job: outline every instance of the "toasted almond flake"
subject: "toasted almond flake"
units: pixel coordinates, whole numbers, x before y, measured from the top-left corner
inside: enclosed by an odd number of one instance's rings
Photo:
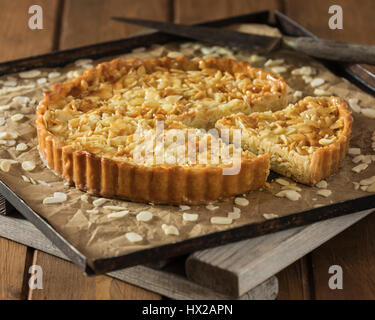
[[[271,72],[276,73],[278,74],[283,73],[287,71],[287,68],[284,66],[275,66],[277,67],[272,67],[271,70]]]
[[[90,69],[94,67],[92,64],[84,64],[80,66],[84,69]]]
[[[31,99],[29,97],[23,96],[17,96],[15,97],[11,100],[15,103],[23,105],[26,105],[31,102]]]
[[[319,96],[329,96],[330,94],[331,93],[325,90],[320,88],[316,88],[315,90],[314,88],[314,95]]]
[[[39,84],[39,85],[47,83],[47,79],[43,77],[44,78],[40,78],[37,80],[37,84]]]
[[[43,199],[43,204],[45,205],[52,204],[56,204],[64,202],[65,201],[61,198],[51,197],[47,197]]]
[[[170,225],[163,224],[162,227],[163,230],[166,235],[179,235],[179,231],[175,226],[171,225]]]
[[[362,186],[359,188],[363,191],[367,191],[368,187],[367,184],[366,186]]]
[[[312,207],[317,208],[325,206],[322,204],[316,204]]]
[[[375,109],[367,108],[362,108],[361,111],[362,114],[366,117],[373,119],[375,119]]]
[[[53,79],[58,77],[62,75],[61,74],[60,72],[51,72],[48,74],[48,78],[50,79]]]
[[[16,145],[16,140],[7,140],[6,146],[7,145],[8,146],[12,146]]]
[[[318,190],[317,193],[319,195],[325,197],[329,197],[332,193],[332,191],[328,189],[320,189],[322,190]]]
[[[16,146],[16,151],[26,151],[28,148],[27,144],[23,143],[21,143]]]
[[[362,158],[362,162],[367,164],[371,164],[372,160],[372,155],[364,155],[363,160]]]
[[[0,126],[2,126],[6,123],[6,119],[4,117],[0,117]]]
[[[78,60],[77,60],[73,63],[77,66],[81,66],[83,65],[92,63],[94,61],[91,59],[80,59]]]
[[[302,190],[301,188],[294,184],[290,184],[292,185],[284,186],[280,189],[285,190],[293,190],[299,192],[303,191]]]
[[[360,101],[356,98],[352,98],[348,100],[349,105],[353,111],[354,111],[358,113],[362,112],[361,111],[361,108],[358,103]]]
[[[274,219],[280,217],[276,214],[263,214],[263,217],[267,220],[269,220]]]
[[[13,139],[11,140],[16,139],[18,138],[18,134],[9,132],[0,132],[0,139],[8,140]]]
[[[30,179],[26,176],[22,175],[21,178],[22,176],[23,181],[30,183]]]
[[[296,201],[300,199],[301,197],[301,196],[297,191],[291,190],[283,190],[276,194],[276,197],[285,198],[286,198],[292,201]]]
[[[80,72],[76,70],[72,70],[68,72],[67,73],[66,75],[68,79],[72,79],[78,77],[80,74]]]
[[[184,205],[180,205],[179,207],[181,211],[191,210],[190,209],[192,208],[190,206]]]
[[[240,197],[236,197],[234,201],[235,204],[241,206],[248,206],[249,204],[249,200],[245,198]]]
[[[235,220],[240,218],[241,216],[240,212],[229,212],[227,216],[229,219]]]
[[[99,214],[99,210],[95,208],[93,209],[86,210],[87,213],[92,214]]]
[[[10,105],[1,105],[0,108],[0,112],[6,111],[10,110]]]
[[[302,76],[302,78],[306,84],[308,84],[312,82],[313,78],[310,76],[304,76],[306,75]]]
[[[325,80],[321,78],[315,78],[311,81],[310,85],[313,87],[317,87],[320,86],[325,83]]]
[[[364,186],[373,185],[371,184],[375,183],[375,176],[371,176],[373,177],[370,177],[366,179],[364,179],[359,182],[361,186],[362,185],[366,185]]]
[[[127,232],[125,235],[125,236],[127,239],[129,241],[133,243],[139,242],[143,240],[143,237],[137,233],[133,232]]]
[[[198,219],[198,214],[187,213],[183,213],[183,220],[185,221],[189,221],[189,222],[193,221],[197,221]]]
[[[168,53],[167,56],[171,58],[176,58],[184,55],[180,52],[174,51],[172,51]]]
[[[348,152],[349,154],[354,156],[362,154],[361,153],[361,149],[359,148],[349,148]]]
[[[356,190],[358,190],[360,186],[361,185],[357,182],[353,182],[354,188]]]
[[[151,212],[147,211],[142,211],[137,214],[136,219],[138,221],[148,222],[149,221],[153,218],[153,214]]]
[[[9,80],[4,82],[4,86],[13,87],[17,86],[17,81],[13,80]]]
[[[129,211],[130,210],[124,210],[122,211],[116,211],[111,213],[106,216],[109,218],[116,218],[123,217],[127,215],[128,215]]]
[[[54,192],[54,195],[52,195],[56,198],[60,198],[64,199],[65,202],[67,199],[67,195],[65,193],[61,192]]]
[[[369,192],[375,192],[375,183],[369,186],[368,187],[366,191]]]
[[[109,201],[109,199],[103,198],[99,198],[93,201],[93,205],[96,207],[98,207]]]
[[[219,209],[219,207],[217,206],[211,205],[213,204],[209,204],[206,206],[206,210],[207,209],[211,211],[213,211]]]
[[[322,181],[318,182],[315,186],[318,188],[322,189],[326,189],[328,185],[328,183],[324,180],[320,180]]]
[[[45,186],[50,187],[51,187],[51,185],[45,181],[43,180],[37,180],[38,183]]]
[[[37,183],[33,178],[29,177],[31,184],[36,185]]]
[[[82,201],[86,203],[90,202],[89,201],[89,196],[87,194],[83,194],[83,196],[82,194],[80,198],[81,200]]]
[[[303,66],[303,67],[296,69],[295,69],[291,72],[293,76],[294,75],[301,75],[310,76],[315,73],[315,71],[312,67],[308,66]]]
[[[230,225],[233,221],[234,220],[228,217],[212,217],[210,220],[211,224]]]
[[[297,98],[301,98],[303,96],[303,92],[298,90],[297,90],[293,93],[293,97]]]
[[[15,122],[22,121],[20,120],[24,119],[24,115],[19,113],[18,114],[14,114],[13,117],[12,115],[10,119]]]
[[[0,159],[0,169],[4,172],[9,172],[11,168],[11,165],[14,164],[18,163],[17,161],[9,159]]]
[[[363,155],[357,155],[359,156],[355,156],[352,160],[352,162],[356,164],[364,160],[365,156]]]
[[[357,166],[352,168],[352,172],[353,171],[357,173],[361,173],[359,172],[366,170],[368,168],[368,164],[364,163],[362,163]]]
[[[283,64],[286,61],[283,59],[278,59],[272,60],[274,59],[270,59],[263,65],[266,67],[271,67]]]
[[[252,63],[258,63],[258,62],[260,63],[266,61],[266,58],[262,56],[260,56],[256,54],[252,54],[249,59],[249,62]]]
[[[38,77],[41,73],[41,71],[39,70],[31,70],[29,71],[21,72],[18,74],[20,78],[22,78],[26,79]]]
[[[107,206],[103,206],[104,209],[106,209],[114,211],[122,211],[126,209],[127,208],[121,207],[123,206],[108,205]]]
[[[22,166],[21,164],[23,170],[28,171],[33,171],[36,167],[35,163],[32,161],[26,161],[22,162]]]
[[[274,181],[283,186],[287,186],[291,183],[290,182],[282,178],[278,178]]]

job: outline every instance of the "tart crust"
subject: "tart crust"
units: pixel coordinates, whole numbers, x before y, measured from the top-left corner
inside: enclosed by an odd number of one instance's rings
[[[241,114],[225,117],[217,122],[216,127],[220,130],[224,128],[234,129],[241,128],[242,132],[242,145],[243,149],[252,151],[256,154],[260,154],[269,153],[271,162],[271,169],[298,182],[309,185],[313,185],[338,171],[340,164],[343,160],[348,150],[353,119],[350,111],[346,103],[336,97],[324,98],[319,98],[307,97],[294,105],[290,105],[288,108],[272,113],[254,113],[248,116]],[[268,118],[275,119],[280,119],[286,123],[289,118],[290,112],[298,115],[299,119],[302,123],[307,120],[298,114],[303,111],[309,108],[322,108],[321,110],[332,108],[337,116],[337,120],[341,127],[335,133],[335,139],[330,143],[328,138],[320,137],[327,142],[327,145],[320,145],[320,139],[318,146],[312,149],[310,153],[304,154],[292,153],[290,148],[281,148],[277,143],[270,143],[271,139],[279,138],[281,134],[275,134],[270,138],[266,136],[261,136],[261,131],[258,129],[264,120]],[[320,122],[325,118],[321,117]],[[310,144],[315,146],[318,144]]]
[[[184,57],[174,59],[166,58],[145,60],[133,59],[128,60],[116,59],[110,62],[100,64],[95,68],[87,70],[83,75],[70,81],[54,85],[50,91],[46,92],[38,108],[36,123],[40,152],[48,167],[61,177],[78,188],[92,194],[107,197],[114,197],[134,201],[173,204],[199,204],[226,198],[264,187],[269,171],[269,158],[267,154],[256,157],[246,152],[241,160],[241,167],[239,173],[232,175],[223,175],[222,171],[227,165],[195,167],[176,165],[157,165],[147,166],[95,154],[66,142],[63,138],[55,135],[49,128],[49,119],[45,116],[48,110],[56,106],[67,97],[80,97],[89,91],[90,86],[106,82],[115,85],[117,80],[124,76],[128,71],[143,67],[147,73],[157,67],[178,69],[184,71],[192,69],[197,71],[202,65],[206,68],[232,73],[242,73],[252,79],[268,81],[268,87],[262,88],[260,93],[251,95],[249,103],[256,110],[277,110],[283,108],[286,104],[286,83],[281,79],[260,69],[252,68],[248,63],[214,58],[206,60],[200,59],[190,60]],[[96,90],[95,94],[101,98],[107,98],[108,92]],[[171,119],[175,121],[182,121],[181,116]]]

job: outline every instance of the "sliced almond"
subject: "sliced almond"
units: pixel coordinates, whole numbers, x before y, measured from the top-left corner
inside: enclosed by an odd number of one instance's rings
[[[276,66],[271,68],[271,72],[278,74],[283,73],[287,71],[287,67],[283,66]]]
[[[353,182],[354,188],[356,190],[358,190],[360,186],[361,185],[357,182]]]
[[[361,111],[362,114],[366,117],[373,119],[375,119],[375,109],[367,108],[362,108]]]
[[[179,231],[175,226],[171,225],[170,225],[163,224],[162,227],[163,230],[166,235],[179,235]]]
[[[349,148],[348,153],[351,155],[356,156],[361,154],[361,149],[359,148]]]
[[[48,74],[48,78],[50,79],[53,79],[58,77],[62,75],[61,74],[60,72],[51,72]]]
[[[267,220],[269,220],[274,219],[280,217],[276,214],[263,214],[263,217]]]
[[[22,165],[23,170],[28,171],[33,171],[36,167],[35,163],[32,161],[23,161],[21,167]]]
[[[18,134],[10,132],[0,132],[0,139],[8,140],[11,139],[16,139],[18,138]]]
[[[184,205],[180,205],[179,207],[181,211],[191,210],[190,209],[192,208],[190,206]]]
[[[20,78],[22,78],[26,79],[38,77],[40,74],[41,76],[41,71],[39,70],[31,70],[29,71],[21,72],[18,74]]]
[[[269,61],[268,59],[264,65],[266,67],[271,67],[283,64],[286,61],[283,59],[278,59],[272,60],[274,59],[269,59]]]
[[[30,183],[30,179],[26,176],[22,175],[21,178],[22,176],[23,181]]]
[[[148,222],[149,221],[153,218],[153,214],[151,212],[147,211],[142,211],[137,214],[136,219],[138,221]]]
[[[43,200],[43,204],[55,204],[64,203],[62,202],[66,201],[66,196],[64,193],[65,197],[63,196],[55,196],[55,195],[52,197],[47,197]]]
[[[293,97],[297,98],[301,98],[303,96],[303,92],[298,90],[297,90],[293,93]]]
[[[82,194],[80,198],[81,200],[82,201],[86,203],[89,203],[89,196],[87,194],[83,194],[83,196]]]
[[[240,197],[236,197],[234,200],[234,202],[236,205],[243,206],[248,206],[249,204],[249,200],[245,198]]]
[[[368,168],[368,164],[364,163],[362,163],[357,166],[353,168],[352,167],[352,171],[357,172],[355,173],[359,173],[367,169]]]
[[[240,212],[236,211],[232,212],[229,212],[227,216],[230,219],[235,220],[240,218],[241,216]],[[237,207],[236,209],[238,209]]]
[[[127,239],[129,241],[133,243],[139,242],[143,240],[143,237],[137,233],[133,232],[129,232],[125,234],[125,236]]]
[[[197,221],[199,216],[198,215],[198,214],[187,213],[183,213],[183,220],[186,221],[190,222],[195,221]]]
[[[325,82],[325,80],[321,78],[315,78],[311,81],[310,85],[313,87],[317,87],[323,85]]]
[[[332,193],[332,191],[328,189],[320,189],[322,190],[318,190],[317,193],[319,195],[325,197],[329,197]]]
[[[361,155],[355,156],[352,160],[352,162],[356,164],[364,160],[365,156],[360,154]]]
[[[18,114],[14,114],[13,117],[12,115],[10,119],[15,122],[16,122],[20,121],[24,119],[24,115],[19,113]]]
[[[290,184],[292,185],[284,186],[280,189],[285,190],[293,190],[299,192],[303,191],[302,190],[301,188],[294,184]]]
[[[16,151],[26,151],[28,148],[27,144],[23,143],[21,143],[16,146]]]
[[[11,110],[9,109],[11,108],[10,105],[1,105],[0,108],[0,112]]]
[[[308,66],[303,66],[303,67],[296,69],[295,69],[291,72],[293,76],[294,75],[301,75],[310,76],[314,74],[315,72],[315,71],[312,67]]]
[[[88,64],[90,64],[94,61],[91,59],[80,59],[78,60],[77,60],[73,63],[77,66],[82,66]]]
[[[215,206],[211,204],[210,204],[206,206],[206,210],[207,209],[211,211],[213,211],[219,209],[219,207],[217,206]]]
[[[212,217],[210,220],[211,224],[215,224],[226,225],[232,224],[233,220],[233,219],[226,217]]]
[[[370,177],[366,179],[364,179],[359,182],[361,184],[359,185],[364,185],[366,186],[371,185],[375,183],[375,176],[371,176],[373,177]]]
[[[360,113],[361,111],[361,107],[358,103],[359,100],[357,98],[353,98],[348,100],[349,105],[354,112]]]
[[[107,206],[103,206],[103,209],[106,209],[114,211],[122,211],[126,209],[127,208],[121,207],[123,206],[108,205]]]
[[[314,95],[319,96],[329,96],[330,94],[331,93],[325,90],[320,88],[316,88],[315,90],[314,88]]]
[[[119,211],[113,212],[107,215],[108,218],[116,218],[123,217],[127,215],[128,215],[129,211],[130,210],[122,210],[124,211]]]
[[[87,213],[92,214],[99,214],[99,210],[95,208],[94,209],[86,210]]]
[[[301,197],[301,193],[300,195],[297,191],[291,190],[283,190],[276,194],[276,197],[285,198],[286,198],[292,201],[298,201]]]
[[[43,180],[37,180],[38,183],[45,186],[50,187],[51,187],[51,185],[45,181]]]
[[[318,182],[315,186],[318,188],[322,189],[326,189],[328,187],[328,183],[324,180],[320,180],[322,181]]]
[[[180,52],[174,51],[172,51],[168,53],[167,56],[171,58],[176,58],[184,55]]]
[[[278,178],[274,181],[283,186],[287,186],[291,183],[290,182],[282,178]]]
[[[54,197],[56,198],[60,198],[64,200],[62,201],[66,201],[67,199],[67,195],[65,193],[61,192],[54,192]]]
[[[9,172],[11,168],[12,164],[14,164],[18,163],[17,161],[9,159],[0,159],[0,169],[4,172]]]
[[[359,188],[363,191],[367,191],[368,187],[369,186],[362,186]]]
[[[96,207],[99,207],[105,203],[109,201],[109,199],[103,198],[99,198],[93,201],[93,205]]]

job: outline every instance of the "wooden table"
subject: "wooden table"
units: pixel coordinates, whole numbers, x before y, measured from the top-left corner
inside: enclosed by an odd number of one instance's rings
[[[32,4],[38,4],[42,6],[44,13],[44,30],[29,30],[28,25],[28,9],[31,3],[27,1],[0,0],[1,42],[0,60],[3,61],[78,46],[125,37],[138,31],[139,28],[115,23],[108,20],[111,15],[130,16],[189,23],[215,19],[265,9],[282,11],[322,37],[371,44],[375,44],[375,39],[372,34],[375,24],[372,16],[375,9],[375,2],[371,0],[361,0],[360,4],[351,0],[262,0],[157,0],[104,0],[52,0],[46,1],[34,0]],[[375,238],[373,234],[375,229],[375,215],[372,214],[279,273],[279,299],[375,299]],[[161,299],[161,296],[107,276],[85,277],[78,268],[66,261],[0,237],[0,299]],[[344,30],[328,30],[328,7],[333,4],[341,4],[344,11]],[[28,267],[34,264],[42,266],[45,277],[43,290],[28,290]],[[329,275],[328,270],[331,265],[339,265],[343,268],[344,280],[344,290],[330,290],[328,286]]]

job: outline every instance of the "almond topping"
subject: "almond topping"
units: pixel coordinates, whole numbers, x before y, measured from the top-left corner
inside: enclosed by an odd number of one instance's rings
[[[93,201],[93,205],[96,207],[98,207],[109,201],[108,199],[104,198],[100,198],[98,199],[97,199]]]
[[[109,205],[107,206],[103,206],[104,210],[105,209],[116,211],[122,211],[126,209],[127,208],[125,208],[121,206],[117,206]]]
[[[153,218],[153,214],[151,212],[147,211],[142,211],[138,213],[136,217],[137,221],[141,221],[145,222],[149,221]]]
[[[349,148],[348,152],[349,154],[354,156],[362,154],[361,153],[361,149],[359,148]]]
[[[99,214],[99,210],[95,208],[96,209],[86,210],[87,213],[92,214]]]
[[[24,78],[26,79],[38,77],[41,73],[41,71],[37,70],[29,70],[31,71],[20,72],[19,75],[20,78]]]
[[[27,144],[23,143],[21,143],[16,146],[16,151],[26,151],[28,148]]]
[[[24,117],[24,115],[19,113],[17,114],[16,114],[12,116],[11,117],[10,119],[15,122],[21,121]]]
[[[375,119],[375,109],[366,108],[362,108],[361,111],[362,114],[367,117],[373,119]]]
[[[143,239],[144,238],[140,235],[134,232],[129,232],[125,234],[125,236],[127,239],[129,241],[133,243],[142,241]]]
[[[108,218],[117,218],[126,216],[129,212],[129,210],[122,210],[124,211],[119,211],[113,212],[107,215]]]
[[[245,198],[240,197],[236,197],[234,201],[235,204],[241,206],[248,206],[249,204],[249,200]]]
[[[312,80],[310,84],[312,87],[316,87],[320,86],[325,83],[325,80],[321,78],[316,78]]]
[[[196,221],[198,218],[198,214],[184,213],[183,214],[183,220],[186,221]]]
[[[4,172],[9,172],[12,164],[14,164],[18,163],[17,161],[8,159],[0,159],[0,169]]]
[[[324,180],[320,180],[322,181],[318,182],[315,186],[318,188],[322,189],[326,189],[328,185],[328,183]]]
[[[89,196],[87,194],[83,194],[83,196],[82,194],[80,198],[81,200],[82,201],[86,203],[90,202],[89,201]]]
[[[359,182],[361,186],[362,185],[371,185],[375,183],[375,176],[372,176],[372,177],[365,179],[364,179]]]
[[[290,182],[282,178],[279,178],[275,180],[277,183],[283,186],[287,186],[291,183]]]
[[[290,200],[292,201],[296,201],[300,199],[301,198],[301,194],[293,190],[283,190],[276,194],[276,197],[285,198],[285,197]]]
[[[267,220],[274,219],[280,217],[276,214],[263,214],[263,217]]]
[[[356,172],[357,173],[361,173],[359,172],[363,171],[368,168],[368,164],[364,163],[362,163],[357,166],[353,168],[352,167],[352,171]]]
[[[180,205],[179,207],[181,211],[191,210],[190,209],[192,208],[190,206],[184,205]]]
[[[317,193],[319,195],[325,197],[329,197],[332,193],[332,191],[328,189],[320,189],[322,190],[318,190]]]
[[[28,171],[33,171],[36,167],[35,163],[32,161],[23,161],[21,167],[22,165],[23,170]]]
[[[179,235],[179,231],[175,226],[171,225],[170,225],[163,224],[162,227],[163,230],[166,235]]]
[[[213,211],[219,209],[219,207],[217,206],[215,206],[211,204],[210,204],[206,206],[206,210],[207,209],[211,211]]]

